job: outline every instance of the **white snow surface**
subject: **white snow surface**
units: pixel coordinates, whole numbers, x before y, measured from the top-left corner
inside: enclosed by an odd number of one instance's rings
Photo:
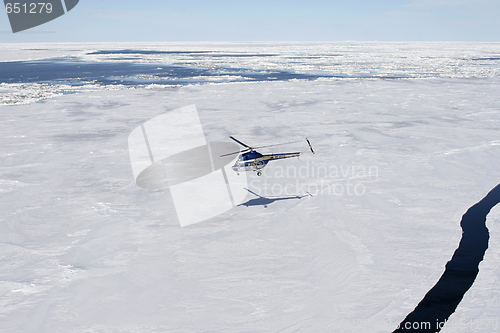
[[[461,239],[460,217],[500,181],[500,95],[500,79],[493,77],[384,80],[350,80],[192,85],[186,87],[112,90],[90,89],[29,104],[0,105],[0,332],[392,332],[438,280]],[[308,137],[317,153],[296,159],[271,162],[262,178],[249,173],[250,189],[268,199],[280,199],[265,205],[240,206],[204,222],[180,228],[169,191],[148,191],[135,185],[127,148],[127,137],[134,128],[158,115],[192,104],[197,106],[207,141],[225,141],[232,134],[247,144],[264,145]],[[442,332],[495,332],[494,325],[500,314],[500,246],[499,207],[495,207],[488,216],[489,246],[475,282]],[[282,146],[270,151],[294,151],[296,147]],[[249,193],[247,199],[257,199]]]

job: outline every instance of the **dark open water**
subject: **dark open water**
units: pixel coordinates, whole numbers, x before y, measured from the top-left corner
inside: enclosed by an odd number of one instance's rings
[[[257,70],[238,68],[224,68],[212,69],[193,67],[157,64],[147,64],[118,61],[114,62],[92,62],[63,58],[46,60],[10,62],[0,62],[0,83],[40,83],[82,85],[92,83],[107,85],[145,85],[149,84],[180,85],[196,84],[212,82],[280,81],[286,81],[294,79],[307,80],[315,80],[320,78],[346,77],[339,75],[335,76],[327,74],[319,75],[295,73],[291,71],[279,70]]]
[[[73,58],[58,58],[28,61],[0,62],[0,83],[34,83],[67,84],[77,86],[92,83],[106,85],[146,85],[151,84],[174,85],[183,85],[222,82],[246,82],[302,80],[316,80],[322,78],[380,78],[391,79],[412,77],[401,74],[374,73],[354,74],[330,73],[326,72],[314,74],[308,73],[299,73],[293,70],[273,69],[238,68],[221,65],[213,68],[173,65],[158,63],[153,64],[141,62],[140,56],[157,55],[182,55],[195,57],[199,56],[228,59],[235,58],[275,58],[277,54],[247,53],[238,54],[218,53],[211,51],[170,51],[126,50],[105,50],[88,53],[92,55],[112,55],[117,56],[103,61],[86,61]],[[125,56],[135,55],[139,57],[136,62]]]

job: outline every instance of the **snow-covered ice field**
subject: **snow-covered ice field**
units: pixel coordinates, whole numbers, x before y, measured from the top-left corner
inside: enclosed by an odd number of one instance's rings
[[[395,44],[318,45],[314,44],[252,45],[228,44],[101,45],[1,45],[3,62],[69,55],[88,61],[114,61],[103,55],[88,55],[97,50],[221,50],[232,57],[190,58],[183,54],[136,54],[125,60],[219,69],[223,67],[289,70],[298,73],[345,74],[346,78],[235,82],[230,78],[218,83],[174,85],[84,85],[33,83],[4,83],[0,84],[0,221],[0,332],[392,332],[439,279],[461,238],[460,218],[471,207],[500,182],[500,94],[500,44]],[[317,154],[270,163],[262,177],[248,173],[250,189],[271,202],[256,200],[196,225],[180,228],[169,191],[149,191],[135,186],[126,140],[133,129],[157,115],[195,103],[208,141],[226,141],[231,134],[248,144],[259,145],[309,138]],[[500,312],[500,247],[499,206],[488,215],[489,245],[476,280],[441,332],[497,332]],[[268,151],[296,151],[300,146],[276,147]],[[251,57],[233,56],[237,52],[257,54]],[[291,54],[300,54],[300,63],[293,62]],[[247,200],[258,198],[249,192]]]

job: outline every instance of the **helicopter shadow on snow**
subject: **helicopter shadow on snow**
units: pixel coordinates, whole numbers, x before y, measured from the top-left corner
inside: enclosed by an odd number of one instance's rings
[[[313,196],[309,193],[301,196],[297,195],[293,196],[289,196],[270,198],[261,196],[245,187],[247,191],[256,196],[257,196],[257,198],[251,199],[243,203],[238,205],[239,206],[244,206],[248,207],[253,206],[264,206],[266,209],[268,205],[274,203],[275,201],[288,200],[297,199],[301,199],[308,196]]]

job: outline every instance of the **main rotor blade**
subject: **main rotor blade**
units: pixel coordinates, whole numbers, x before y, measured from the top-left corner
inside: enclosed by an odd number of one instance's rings
[[[239,150],[238,152],[234,152],[226,154],[220,155],[220,157],[223,157],[233,155],[241,152]]]
[[[252,150],[250,149],[245,149],[245,150],[234,152],[226,154],[220,155],[220,157],[223,157],[232,155],[240,153],[242,153]]]
[[[238,140],[232,136],[229,137],[241,145],[249,149],[253,149],[253,148],[249,146]]]
[[[272,147],[282,145],[284,145],[294,143],[300,142],[303,140],[299,140],[297,141],[289,142],[276,144],[264,146],[256,147],[252,149],[255,149],[265,148]]]

